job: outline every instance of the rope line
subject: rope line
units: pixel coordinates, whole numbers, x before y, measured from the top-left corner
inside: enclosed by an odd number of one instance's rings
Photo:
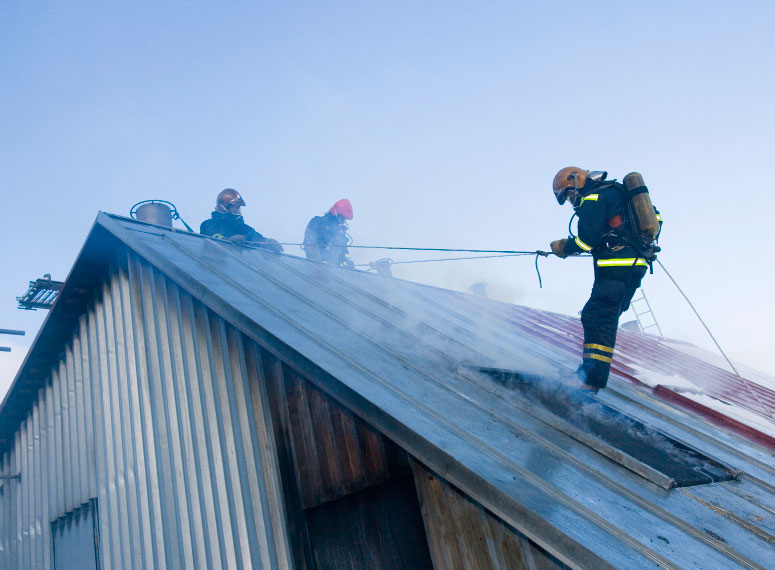
[[[505,257],[513,257],[531,255],[535,255],[535,267],[539,283],[539,288],[542,288],[542,280],[538,263],[539,256],[548,257],[551,253],[540,250],[495,250],[473,249],[447,248],[430,248],[395,246],[386,246],[354,245],[350,244],[342,247],[369,249],[401,250],[406,251],[426,251],[447,252],[470,253],[486,253],[495,255],[472,256],[462,257],[431,259],[390,262],[391,265],[400,264],[423,263],[445,261],[454,261],[474,259],[483,259]],[[279,242],[284,246],[295,246],[302,247],[304,243],[286,242]],[[357,264],[353,267],[368,267],[372,270],[374,267],[370,264]],[[586,254],[571,256],[572,257],[587,257]]]
[[[547,258],[548,254],[549,253],[537,251],[535,255],[535,268],[537,273],[539,284],[539,288],[542,288],[542,280],[538,264],[539,257],[542,255]]]
[[[775,417],[769,407],[764,404],[755,392],[750,386],[748,381],[741,375],[723,350],[718,342],[688,297],[680,287],[661,261],[658,258],[656,261],[689,305],[703,326],[726,361],[729,365],[736,376],[741,380],[747,389],[761,407],[773,421],[775,424]]]
[[[553,253],[537,250],[497,250],[446,248],[434,248],[390,246],[355,245],[349,244],[348,248],[397,250],[410,251],[426,251],[494,254],[490,255],[455,257],[400,261],[390,261],[391,265],[479,259],[487,259],[509,257],[517,257],[531,255],[535,255],[535,267],[539,282],[539,288],[543,287],[538,262],[540,256],[547,257]],[[749,382],[741,375],[721,347],[717,340],[688,297],[658,258],[656,261],[689,305],[692,310],[713,341],[715,345],[736,376],[742,381],[748,391],[752,395],[759,405],[775,424],[775,415],[762,401],[751,387]],[[281,245],[294,246],[302,246],[302,243],[280,242]],[[568,255],[568,258],[574,258],[589,257],[589,254]],[[356,264],[355,267],[367,267],[374,269],[373,264]]]
[[[513,250],[497,250],[475,249],[438,248],[409,247],[395,246],[350,245],[341,247],[371,249],[401,250],[414,251],[429,251],[450,252],[473,253],[513,254],[537,254],[536,250],[529,251]],[[280,242],[280,245],[297,246],[302,246],[302,243]]]
[[[432,259],[411,260],[403,261],[390,261],[390,265],[436,262],[445,261],[470,260],[475,259],[486,259],[510,257],[517,257],[529,255],[533,255],[534,252],[524,253],[513,253],[493,255],[473,256],[440,258]],[[355,267],[372,267],[371,263],[366,263],[364,264],[356,264]]]
[[[553,254],[539,250],[497,250],[475,249],[445,248],[435,248],[391,246],[354,245],[349,244],[349,248],[394,250],[413,251],[426,251],[494,254],[490,255],[455,257],[401,261],[390,261],[390,265],[402,264],[425,263],[447,261],[456,261],[478,259],[486,259],[535,255],[535,267],[539,282],[539,288],[542,288],[542,280],[538,264],[539,256],[547,257]],[[746,388],[769,417],[775,422],[775,415],[762,401],[751,387],[749,383],[738,371],[721,347],[717,340],[688,297],[658,258],[656,261],[689,305],[698,319],[709,335],[717,348],[736,376],[742,381]],[[282,242],[281,245],[296,246],[303,246],[299,243]],[[358,264],[354,267],[368,267],[375,269],[371,264]],[[589,257],[589,254],[567,256],[570,258]],[[572,216],[569,225],[569,230],[573,219]]]

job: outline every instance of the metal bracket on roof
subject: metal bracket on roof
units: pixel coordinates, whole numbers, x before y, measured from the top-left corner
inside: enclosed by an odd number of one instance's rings
[[[19,304],[18,309],[35,310],[39,308],[48,309],[53,305],[64,283],[59,281],[53,281],[50,274],[45,274],[43,278],[29,282],[29,290],[22,296],[16,298]]]
[[[370,269],[375,269],[377,273],[385,277],[393,277],[392,272],[392,268],[393,260],[389,258],[383,258],[373,262],[369,262]]]
[[[487,282],[478,282],[473,284],[469,288],[469,290],[472,294],[483,297],[488,297],[487,290]]]

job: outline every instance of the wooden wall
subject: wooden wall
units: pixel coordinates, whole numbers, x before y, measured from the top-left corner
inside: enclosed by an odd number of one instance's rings
[[[568,568],[518,532],[498,519],[479,505],[473,502],[452,486],[415,461],[411,461],[422,507],[423,519],[428,537],[434,570],[558,570]]]
[[[339,405],[298,375],[289,370],[285,377],[285,390],[287,418],[295,468],[298,474],[297,482],[302,506],[305,509],[343,498],[385,481],[390,477],[382,437],[347,410]]]
[[[263,371],[271,404],[276,445],[285,495],[290,538],[297,570],[433,570],[413,476],[407,455],[395,445],[292,369],[262,349],[260,367]]]

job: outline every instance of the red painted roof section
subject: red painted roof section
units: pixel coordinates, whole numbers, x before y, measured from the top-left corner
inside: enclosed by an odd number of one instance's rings
[[[759,384],[748,378],[742,379],[729,370],[720,367],[709,361],[675,348],[682,345],[700,354],[699,349],[690,344],[633,331],[618,329],[616,349],[612,365],[612,375],[629,381],[653,392],[656,396],[673,402],[771,449],[775,449],[775,437],[754,426],[749,425],[686,397],[686,390],[666,385],[649,386],[638,379],[641,370],[645,370],[665,376],[679,376],[695,384],[701,393],[711,397],[737,406],[773,424],[775,434],[775,391]],[[524,334],[580,359],[583,345],[583,330],[579,319],[563,315],[520,306],[513,306],[506,317],[511,325],[521,330]]]

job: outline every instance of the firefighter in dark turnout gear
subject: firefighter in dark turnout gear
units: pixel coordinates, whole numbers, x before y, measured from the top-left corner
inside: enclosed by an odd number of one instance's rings
[[[551,242],[551,249],[559,258],[590,252],[594,265],[594,280],[591,295],[581,312],[581,319],[584,331],[583,359],[577,373],[585,389],[596,392],[607,384],[616,338],[619,316],[628,309],[633,296],[653,259],[653,252],[641,242],[624,186],[615,180],[606,180],[607,172],[590,172],[573,166],[558,171],[553,183],[553,190],[559,204],[570,201],[578,218],[578,236]],[[661,229],[661,217],[655,209]]]
[[[284,248],[275,240],[264,236],[245,223],[241,214],[241,207],[246,205],[238,191],[231,189],[225,189],[218,194],[215,211],[211,213],[211,218],[201,223],[200,230],[201,234],[223,239],[227,239],[240,246],[247,244],[254,245],[275,253],[281,253]]]
[[[308,259],[329,263],[350,268],[354,267],[353,261],[349,258],[348,247],[350,240],[347,231],[348,227],[347,220],[353,219],[353,207],[348,199],[340,199],[323,215],[312,218],[306,227],[303,244],[303,248]]]

